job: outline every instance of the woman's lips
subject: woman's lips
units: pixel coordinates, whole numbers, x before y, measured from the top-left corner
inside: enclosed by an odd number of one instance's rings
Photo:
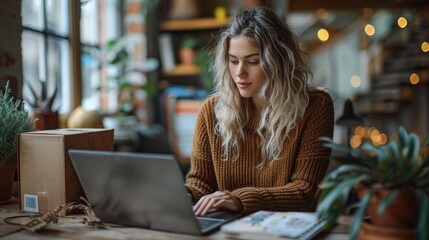
[[[247,88],[250,84],[251,86],[251,83],[243,82],[237,82],[238,87],[241,89]]]

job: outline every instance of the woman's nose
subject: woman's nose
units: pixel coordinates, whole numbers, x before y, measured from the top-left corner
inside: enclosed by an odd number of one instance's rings
[[[236,73],[237,77],[242,77],[246,76],[247,72],[246,73],[245,68],[242,63],[239,63],[237,66]]]

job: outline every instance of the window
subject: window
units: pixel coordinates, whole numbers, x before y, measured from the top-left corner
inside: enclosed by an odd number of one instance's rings
[[[81,17],[80,22],[82,49],[82,104],[85,109],[98,110],[105,112],[114,112],[117,107],[117,92],[116,85],[110,86],[111,81],[108,81],[107,72],[116,70],[107,67],[102,63],[104,57],[101,50],[106,43],[110,40],[118,38],[121,34],[121,19],[120,8],[121,10],[120,0],[89,0],[81,2]]]
[[[68,113],[71,108],[71,93],[70,54],[69,5],[69,0],[22,0],[22,22],[24,28],[22,38],[23,72],[24,83],[23,92],[24,99],[31,101],[35,101],[30,89],[34,89],[40,97],[42,90],[41,82],[46,83],[46,92],[48,96],[52,96],[56,87],[57,93],[53,109],[57,110],[61,113]]]
[[[35,101],[31,88],[40,96],[43,81],[47,95],[51,96],[57,87],[56,99],[53,106],[53,110],[58,110],[60,114],[67,114],[82,101],[83,107],[99,109],[103,109],[103,98],[108,98],[96,91],[103,83],[100,79],[105,70],[99,67],[99,56],[100,48],[107,40],[120,36],[120,0],[82,0],[78,1],[60,0],[22,0],[22,18],[23,29],[22,40],[23,74],[24,81],[23,88],[23,98],[31,102]],[[80,43],[74,44],[72,38],[81,35]],[[80,17],[70,10],[80,8]],[[71,30],[71,24],[80,22],[80,26],[75,26]],[[82,56],[74,57],[82,48]],[[26,107],[31,111],[35,111],[27,104]],[[74,61],[77,57],[81,58],[81,61]],[[82,66],[76,67],[80,62]]]

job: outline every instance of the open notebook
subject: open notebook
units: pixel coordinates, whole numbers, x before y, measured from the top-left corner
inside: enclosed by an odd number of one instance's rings
[[[223,224],[241,216],[238,214],[225,211],[214,212],[203,218],[197,218],[194,214],[191,201],[184,185],[184,178],[178,164],[173,155],[161,154],[134,153],[80,150],[68,150],[71,160],[88,200],[97,216],[105,222],[172,232],[197,235],[206,234],[216,230]]]
[[[243,239],[250,240],[255,239],[278,240],[307,240],[312,238],[325,228],[325,221],[318,218],[317,213],[301,212],[281,212],[265,211],[261,210],[242,218],[222,226],[221,229],[227,236],[236,239]]]

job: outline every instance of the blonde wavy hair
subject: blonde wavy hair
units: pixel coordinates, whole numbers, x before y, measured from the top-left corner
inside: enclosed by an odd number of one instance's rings
[[[265,105],[260,113],[260,123],[256,130],[261,139],[262,161],[258,166],[259,170],[266,164],[282,158],[281,154],[285,140],[290,132],[302,117],[308,104],[310,88],[308,82],[311,74],[305,62],[296,37],[290,30],[286,24],[279,19],[271,9],[262,7],[248,9],[237,15],[230,25],[219,33],[216,46],[216,54],[212,66],[212,70],[215,76],[215,86],[212,95],[219,97],[214,108],[217,120],[216,127],[217,134],[221,135],[224,160],[230,159],[234,160],[238,159],[240,144],[245,142],[244,128],[250,121],[252,109],[254,108],[252,100],[241,97],[229,70],[228,62],[229,39],[242,35],[246,36],[259,50],[260,58],[260,65],[267,78],[259,94]]]

